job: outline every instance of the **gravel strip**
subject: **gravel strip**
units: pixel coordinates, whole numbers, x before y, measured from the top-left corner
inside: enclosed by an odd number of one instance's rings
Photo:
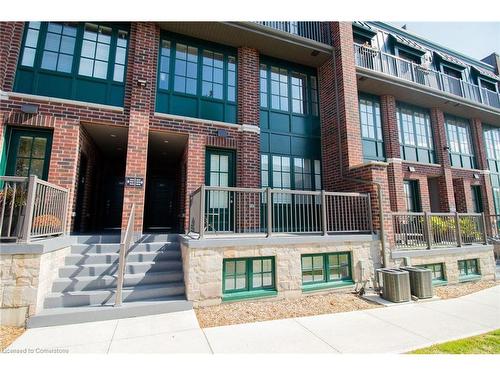
[[[456,298],[482,290],[488,288],[493,287],[500,284],[500,282],[490,281],[478,281],[476,282],[469,282],[450,285],[445,286],[435,287],[434,290],[435,294],[442,299]]]
[[[292,300],[286,299],[266,301],[224,303],[220,305],[200,308],[195,309],[200,326],[204,328],[228,325],[289,318],[316,315],[335,313],[376,308],[383,306],[361,299],[356,295],[349,293],[338,293],[333,293],[318,295],[311,295]]]
[[[1,352],[5,349],[15,340],[20,336],[22,335],[25,330],[24,328],[20,327],[19,327],[0,326],[0,352]]]

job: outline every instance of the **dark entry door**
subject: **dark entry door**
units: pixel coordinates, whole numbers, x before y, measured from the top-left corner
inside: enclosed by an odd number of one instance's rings
[[[51,132],[46,131],[19,129],[11,129],[7,160],[6,175],[26,177],[30,175],[34,175],[47,181],[48,175],[52,136]]]
[[[147,187],[145,226],[146,231],[160,231],[162,232],[176,230],[178,222],[177,218],[175,205],[176,191],[175,179],[167,176],[153,176],[148,179]]]
[[[103,183],[104,207],[104,216],[102,219],[103,229],[108,230],[116,230],[121,228],[121,220],[123,204],[124,184],[124,178],[121,176],[108,175],[110,176],[105,176]]]
[[[234,230],[234,194],[230,192],[212,191],[207,191],[205,207],[206,207],[207,227],[207,231],[224,232],[229,232]],[[235,156],[233,151],[225,150],[208,149],[206,155],[205,184],[208,186],[235,187]]]

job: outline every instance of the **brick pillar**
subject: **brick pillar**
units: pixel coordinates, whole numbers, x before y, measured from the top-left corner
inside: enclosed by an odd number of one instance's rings
[[[495,215],[495,210],[493,192],[490,178],[485,172],[489,170],[486,151],[486,146],[484,140],[484,134],[481,120],[475,118],[470,120],[471,134],[476,158],[477,168],[483,171],[480,181],[481,185],[481,192],[482,204],[484,212],[487,217],[487,222],[489,222],[489,215]],[[488,229],[492,226],[488,225]]]
[[[0,22],[0,89],[7,92],[12,91],[13,87],[18,58],[20,55],[20,51],[24,26],[24,22]]]
[[[436,148],[435,150],[437,161],[441,165],[442,171],[442,175],[438,177],[438,181],[440,196],[440,210],[443,212],[453,212],[456,210],[454,198],[452,173],[447,145],[446,130],[445,126],[444,113],[438,108],[431,108],[431,122],[434,140]]]
[[[255,49],[244,47],[238,48],[238,123],[241,125],[248,125],[259,126],[260,117],[259,80],[259,52]],[[260,136],[257,129],[254,131],[242,131],[239,136],[237,156],[237,174],[236,182],[238,187],[256,188],[260,187]]]
[[[453,179],[453,185],[455,198],[456,210],[461,213],[473,212],[474,209],[473,204],[471,186],[470,182],[466,179],[462,178]]]
[[[126,227],[133,202],[136,206],[134,233],[142,233],[144,207],[147,161],[149,122],[154,110],[154,102],[156,87],[157,54],[159,39],[159,30],[154,23],[139,22],[131,24],[131,38],[129,56],[129,69],[133,70],[127,75],[127,84],[130,90],[129,109],[129,123],[126,168],[125,176],[143,178],[144,183],[143,187],[124,187],[124,200],[122,218],[122,228]],[[144,86],[140,81],[146,81]]]
[[[427,176],[423,175],[419,175],[414,178],[418,181],[419,185],[420,197],[421,208],[423,212],[430,212],[431,210],[430,197],[429,193]]]
[[[352,26],[350,22],[334,22],[330,23],[334,50],[334,55],[318,69],[319,83],[322,161],[323,175],[323,182],[325,190],[335,190],[340,182],[341,174],[341,167],[345,173],[350,167],[359,165],[363,162],[356,79],[356,74],[353,50],[353,41]],[[342,153],[342,166],[339,154],[340,149]]]
[[[397,123],[396,102],[395,97],[391,95],[384,95],[380,96],[382,126],[385,152],[389,164],[387,169],[391,209],[397,212],[406,211],[403,183],[403,174],[399,138],[399,131]]]
[[[186,147],[185,158],[186,167],[185,172],[185,212],[184,229],[187,234],[189,227],[189,216],[190,194],[205,183],[205,151],[206,137],[202,135],[193,133],[189,134],[188,143]]]

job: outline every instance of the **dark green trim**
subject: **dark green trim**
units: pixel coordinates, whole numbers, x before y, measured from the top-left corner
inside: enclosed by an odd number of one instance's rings
[[[447,280],[445,280],[433,279],[432,281],[432,285],[435,286],[444,286],[448,284]]]
[[[444,263],[434,263],[430,264],[426,264],[417,266],[418,267],[428,269],[431,271],[432,275],[432,281],[433,285],[445,285],[447,282],[445,274],[445,268]],[[440,268],[441,278],[435,277],[435,272],[438,267]]]
[[[411,210],[407,207],[409,212],[421,212],[421,203],[420,190],[419,181],[417,180],[403,180],[403,185],[408,187],[412,202],[411,203],[412,205]],[[405,193],[406,195],[406,190]],[[407,203],[409,202],[404,202]]]
[[[353,282],[352,277],[352,254],[349,252],[334,252],[330,253],[321,253],[305,254],[301,255],[301,262],[302,282],[303,288],[310,286],[314,286],[330,284],[336,284],[340,282]],[[348,260],[348,264],[349,276],[339,279],[334,280],[330,280],[330,271],[329,256],[335,256],[339,257],[342,255],[347,255]],[[323,268],[322,269],[323,275],[323,279],[318,281],[314,281],[304,282],[304,269],[303,260],[306,258],[311,258],[312,269],[314,272],[314,257],[322,257]],[[327,287],[332,287],[330,286],[324,286]]]
[[[454,115],[445,114],[445,121],[447,140],[447,146],[450,147],[449,152],[450,162],[452,166],[457,167],[472,169],[476,168],[475,153],[470,123],[468,120]],[[448,122],[450,120],[455,121],[457,126],[466,128],[467,136],[468,134],[467,140],[471,153],[467,154],[462,151],[462,148],[460,143],[460,139],[458,139],[458,145],[460,149],[460,152],[455,152],[451,150],[450,141],[450,126]]]
[[[51,156],[52,140],[53,135],[51,130],[25,128],[7,127],[6,141],[8,139],[6,154],[5,170],[5,174],[9,176],[14,176],[15,174],[17,159],[19,158],[17,154],[20,139],[22,136],[43,138],[47,139],[46,143],[44,160],[42,176],[37,176],[44,180],[48,180],[48,174]],[[30,162],[30,170],[27,175],[31,174],[31,163],[34,157],[31,155],[32,149],[31,149],[29,158]]]
[[[277,290],[254,290],[252,291],[236,292],[228,294],[224,294],[222,298],[222,302],[235,301],[249,299],[255,299],[272,297],[277,295]]]
[[[344,281],[339,281],[320,283],[308,284],[304,284],[302,287],[303,292],[311,292],[319,290],[328,289],[347,287],[351,286],[355,284],[353,281],[346,280]]]
[[[382,120],[380,110],[381,109],[379,96],[358,92],[358,113],[360,121],[360,132],[362,143],[363,154],[364,160],[371,161],[385,161],[385,149],[383,135]],[[361,114],[361,106],[360,99],[366,100],[372,102],[373,114],[373,126],[372,126],[375,136],[374,138],[363,136]],[[379,116],[377,119],[376,109],[378,105]],[[380,123],[380,129],[377,129],[377,123]],[[380,140],[379,137],[379,130],[380,132]]]
[[[228,187],[234,187],[236,182],[236,155],[234,150],[223,149],[211,148],[206,148],[205,167],[205,184],[210,187],[210,180],[211,164],[211,160],[210,155],[223,155],[228,156],[228,168],[229,172],[228,181]]]
[[[13,91],[31,94],[57,97],[65,99],[76,100],[116,106],[123,106],[125,85],[127,70],[130,39],[130,25],[123,23],[87,22],[98,25],[112,28],[107,70],[107,75],[106,79],[85,76],[78,74],[81,56],[85,22],[75,23],[76,33],[71,72],[67,73],[41,68],[42,58],[49,22],[42,22],[40,28],[33,68],[21,65],[28,29],[28,23],[26,23],[21,46]],[[113,80],[116,47],[119,29],[128,32],[123,81],[117,82]]]
[[[276,294],[276,272],[275,257],[251,257],[247,258],[227,258],[223,259],[222,280],[222,288],[223,300],[227,301],[228,300],[240,299],[250,297],[252,298]],[[245,268],[246,284],[245,288],[238,289],[226,290],[227,268],[227,263],[234,262],[240,262],[245,262]],[[271,272],[265,272],[262,270],[256,274],[270,273],[272,284],[268,286],[254,287],[252,286],[254,273],[253,266],[253,261],[257,260],[260,261],[267,260],[271,260]],[[235,276],[236,274],[236,264],[235,266]]]
[[[459,282],[465,282],[476,281],[481,279],[481,275],[479,274],[475,274],[471,275],[463,276],[459,277]]]
[[[481,272],[479,267],[479,263],[478,259],[475,258],[473,259],[458,260],[457,263],[458,268],[459,272],[459,281],[467,281],[479,279],[481,278]],[[469,273],[469,264],[470,264],[473,263],[476,270],[476,272],[473,272]],[[462,262],[464,265],[465,275],[460,275],[460,271]]]
[[[403,160],[427,163],[435,163],[436,158],[434,149],[435,151],[434,139],[432,131],[432,124],[429,111],[427,109],[398,101],[396,104],[396,112],[398,125],[399,137],[401,152],[401,156]],[[403,128],[403,110],[412,111],[412,129],[414,137],[415,145],[407,145],[405,142]],[[425,116],[425,121],[430,125],[425,127],[425,134],[429,147],[423,147],[418,145],[417,134],[416,112]]]
[[[206,41],[168,32],[162,32],[158,49],[157,74],[157,91],[155,108],[157,112],[166,113],[223,122],[236,123],[237,119],[238,87],[238,62],[237,49]],[[196,94],[186,93],[175,91],[175,62],[176,58],[177,44],[183,44],[197,48],[196,75]],[[203,50],[208,50],[212,52],[223,54],[223,68],[222,99],[202,95],[203,85]],[[160,77],[162,40],[170,41],[170,47],[168,89],[160,88]],[[229,56],[234,57],[235,65],[235,92],[234,101],[228,99],[228,88]]]

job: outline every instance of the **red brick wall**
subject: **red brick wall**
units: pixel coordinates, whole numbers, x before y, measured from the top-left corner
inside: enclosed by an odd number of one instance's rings
[[[238,48],[237,81],[238,122],[240,124],[252,125],[259,126],[259,119],[260,115],[259,108],[259,52],[253,48],[243,47]]]
[[[24,26],[24,22],[0,22],[0,89],[4,91],[12,91],[17,63],[21,45]]]

